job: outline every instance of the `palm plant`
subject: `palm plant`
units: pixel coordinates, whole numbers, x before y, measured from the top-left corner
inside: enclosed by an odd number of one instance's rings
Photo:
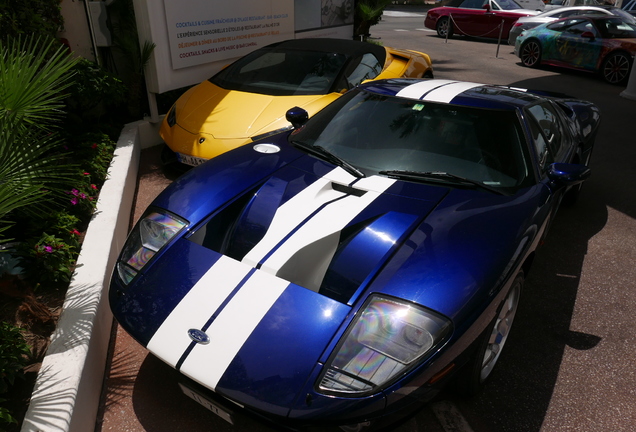
[[[72,172],[72,167],[63,162],[63,155],[53,150],[62,145],[54,133],[56,123],[63,115],[64,90],[70,85],[70,71],[75,62],[61,46],[55,49],[52,41],[43,44],[32,37],[24,39],[15,39],[4,44],[0,42],[0,237],[10,224],[5,217],[18,208],[30,208],[41,211],[57,193],[61,195],[67,180]]]
[[[361,36],[365,40],[370,36],[369,31],[371,26],[378,24],[380,20],[385,7],[392,3],[392,0],[359,0],[355,11],[354,20],[354,36]]]

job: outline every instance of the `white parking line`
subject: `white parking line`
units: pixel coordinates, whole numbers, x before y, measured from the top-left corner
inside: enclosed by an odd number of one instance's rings
[[[410,12],[394,11],[383,11],[383,15],[389,17],[417,17],[426,16],[426,14],[422,14]]]
[[[436,417],[440,423],[445,432],[474,432],[457,407],[452,403],[448,401],[440,401],[430,405],[430,407]]]
[[[436,32],[436,30],[429,29],[425,28],[417,28],[413,30],[419,31],[430,32]],[[395,29],[392,31],[399,32],[408,32],[412,30],[402,29]]]

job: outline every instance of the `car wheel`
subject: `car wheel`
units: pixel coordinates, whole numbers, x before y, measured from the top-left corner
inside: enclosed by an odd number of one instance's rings
[[[520,49],[520,58],[524,66],[533,68],[539,66],[541,59],[541,47],[539,42],[535,40],[531,40],[524,43]]]
[[[608,83],[616,85],[625,85],[629,77],[632,61],[628,53],[618,52],[607,56],[602,65],[601,72],[603,77]]]
[[[496,317],[478,339],[478,347],[470,361],[466,364],[460,372],[455,383],[457,392],[464,396],[474,396],[479,392],[491,374],[499,359],[510,332],[517,309],[524,281],[524,274],[522,270],[517,275],[507,295],[498,308]]]
[[[441,17],[437,22],[436,29],[438,36],[444,38],[449,37],[449,38],[453,35],[453,31],[451,22],[449,17]]]

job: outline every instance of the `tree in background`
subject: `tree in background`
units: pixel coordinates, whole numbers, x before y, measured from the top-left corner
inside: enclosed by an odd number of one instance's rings
[[[0,3],[0,39],[5,41],[9,38],[13,38],[23,35],[33,35],[36,39],[39,38],[46,40],[55,38],[57,32],[63,27],[64,21],[61,13],[60,0],[2,0]]]
[[[132,0],[114,0],[108,7],[111,22],[113,38],[113,48],[116,52],[115,64],[122,66],[118,68],[118,74],[127,85],[129,90],[128,105],[128,110],[131,117],[137,119],[141,118],[148,107],[147,95],[145,90],[144,71],[155,47],[154,43],[147,41],[140,46]]]
[[[354,21],[354,37],[366,40],[370,35],[370,27],[379,23],[380,20],[385,7],[392,3],[392,0],[358,0],[356,3]]]

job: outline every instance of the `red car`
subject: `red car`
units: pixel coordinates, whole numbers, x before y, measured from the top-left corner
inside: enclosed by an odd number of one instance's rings
[[[497,38],[501,36],[502,40],[507,40],[512,25],[518,18],[537,14],[541,11],[523,9],[519,4],[512,0],[452,0],[445,6],[433,8],[428,11],[424,24],[428,28],[436,30],[439,36],[444,38],[457,34],[475,37],[492,38]]]

